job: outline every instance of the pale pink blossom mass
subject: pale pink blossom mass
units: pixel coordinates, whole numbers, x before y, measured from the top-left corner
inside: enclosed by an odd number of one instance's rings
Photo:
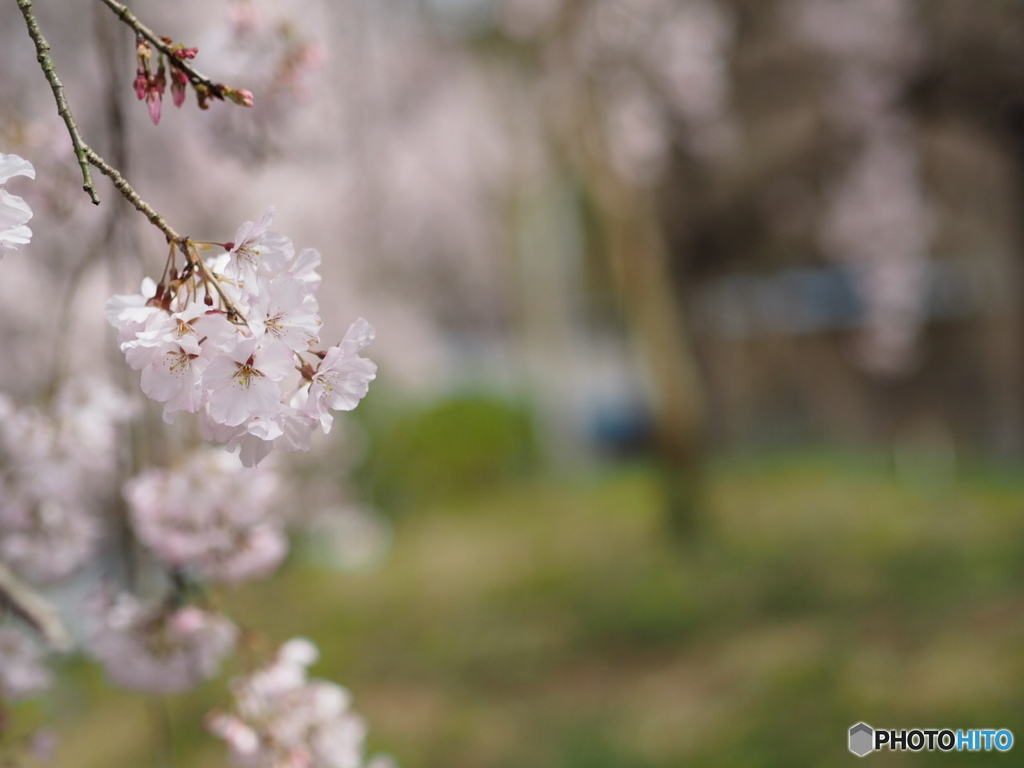
[[[166,604],[145,604],[133,595],[125,593],[115,596],[104,594],[97,599],[95,609],[97,624],[88,643],[88,649],[92,656],[102,664],[109,679],[122,688],[152,693],[165,694],[182,692],[217,674],[223,659],[233,650],[238,630],[226,617],[191,606],[176,608]]]
[[[340,345],[318,352],[322,322],[314,293],[320,284],[320,254],[311,248],[297,251],[289,238],[271,230],[273,208],[258,222],[246,222],[236,231],[235,241],[223,244],[225,253],[207,258],[205,266],[217,280],[218,292],[193,269],[192,282],[146,283],[139,295],[113,297],[107,304],[107,321],[118,330],[118,341],[130,366],[141,372],[141,388],[148,397],[164,404],[164,419],[170,423],[179,411],[198,413],[202,436],[238,452],[244,466],[256,466],[274,447],[288,452],[309,450],[315,428],[328,432],[333,420],[330,410],[352,410],[365,395],[377,367],[359,354],[374,338],[373,328],[362,318],[353,324]]]
[[[178,466],[170,469],[150,469],[127,483],[124,492],[129,505],[131,523],[136,536],[160,561],[173,568],[185,569],[195,576],[215,582],[238,582],[269,575],[279,566],[287,551],[288,545],[282,522],[272,511],[278,483],[276,475],[261,468],[246,469],[222,452],[208,449],[197,451]]]
[[[51,686],[53,679],[52,673],[45,663],[45,655],[39,644],[22,631],[13,627],[2,627],[0,631],[0,694],[6,702],[35,695],[43,692]]]
[[[234,712],[211,712],[206,719],[208,730],[226,740],[234,763],[249,768],[359,768],[364,767],[363,748],[367,728],[362,719],[350,709],[351,697],[347,690],[331,682],[307,678],[307,667],[317,660],[317,648],[308,640],[297,638],[284,643],[273,662],[231,682]]]
[[[103,533],[102,511],[109,500],[110,485],[116,470],[116,429],[127,415],[122,395],[96,379],[82,378],[60,389],[48,410],[21,406],[0,394],[0,560],[35,582],[48,582],[69,575],[95,554]]]

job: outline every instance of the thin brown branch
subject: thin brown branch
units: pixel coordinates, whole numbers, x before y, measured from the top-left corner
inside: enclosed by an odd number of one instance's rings
[[[213,286],[230,317],[245,323],[245,318],[221,286],[216,276],[202,259],[187,238],[177,233],[155,209],[145,201],[119,171],[105,160],[82,139],[67,102],[50,53],[50,47],[43,35],[33,12],[31,0],[16,0],[24,17],[29,34],[36,46],[38,61],[53,91],[59,113],[64,121],[73,143],[74,151],[81,167],[84,182],[83,187],[96,205],[100,202],[92,181],[90,165],[109,178],[117,191],[137,210],[145,215],[150,222],[166,236],[168,242],[182,250],[186,259],[208,287]],[[186,73],[197,90],[222,98],[232,90],[224,86],[213,82],[176,56],[174,49],[139,21],[129,9],[115,0],[102,0],[125,23],[165,54],[172,64]],[[0,564],[0,599],[2,594],[4,572]]]
[[[152,224],[165,234],[169,242],[181,244],[185,242],[186,238],[177,233],[135,190],[119,171],[110,165],[90,147],[84,146],[87,161],[110,179],[114,186],[129,203],[146,216]]]
[[[249,325],[245,317],[226,293],[221,286],[217,276],[202,259],[191,242],[185,242],[180,246],[189,263],[201,276],[208,289],[211,284],[223,303],[225,310],[228,314],[229,319],[236,319],[247,325]]]
[[[63,91],[63,86],[58,77],[50,53],[51,48],[43,35],[33,12],[31,0],[16,0],[25,20],[28,32],[35,45],[37,53],[37,60],[53,92],[59,114],[67,127],[83,177],[83,187],[94,204],[99,204],[100,200],[94,188],[87,156],[89,149],[82,139]]]
[[[110,179],[118,191],[138,210],[148,217],[151,223],[163,232],[170,242],[181,243],[185,240],[148,204],[140,196],[120,173],[84,142],[74,120],[69,106],[63,94],[63,89],[50,54],[50,47],[42,33],[32,10],[31,0],[16,0],[25,19],[29,34],[36,46],[38,61],[53,91],[58,110],[65,123],[73,144],[75,154],[82,169],[85,190],[96,205],[100,202],[94,187],[89,166],[94,166]]]
[[[37,632],[50,647],[57,651],[64,652],[71,650],[73,643],[69,632],[55,607],[16,575],[4,564],[0,562],[0,602],[7,610],[16,615]]]

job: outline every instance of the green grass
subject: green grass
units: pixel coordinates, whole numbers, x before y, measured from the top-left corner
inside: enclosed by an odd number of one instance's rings
[[[712,467],[706,498],[707,540],[684,553],[675,549],[664,530],[653,475],[640,466],[584,480],[497,482],[487,491],[439,500],[398,517],[391,556],[373,573],[343,573],[304,565],[301,550],[278,579],[229,595],[232,615],[283,638],[301,633],[314,638],[324,653],[314,673],[345,683],[371,725],[371,747],[396,754],[404,768],[614,768],[839,766],[856,762],[845,748],[845,729],[858,720],[886,727],[1007,727],[1024,737],[1024,483],[989,469],[958,477],[899,476],[881,459],[816,454],[720,461]],[[159,731],[153,705],[141,698],[107,690],[94,670],[82,669],[51,707],[65,738],[56,766],[155,766],[150,735]],[[200,768],[225,764],[220,745],[202,734],[198,719],[221,698],[222,680],[167,705],[178,749],[170,765]],[[994,755],[875,754],[868,759],[881,766],[991,764]]]

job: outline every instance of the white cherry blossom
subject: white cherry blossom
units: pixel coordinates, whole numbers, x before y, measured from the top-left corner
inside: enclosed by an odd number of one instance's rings
[[[291,405],[283,405],[273,419],[255,418],[246,423],[245,427],[226,439],[228,451],[238,450],[243,465],[249,467],[255,466],[275,448],[288,452],[309,451],[311,447],[312,435],[319,423],[302,409]],[[295,400],[301,400],[302,393],[298,393]]]
[[[322,322],[317,313],[316,301],[310,294],[309,285],[287,272],[283,272],[271,279],[258,278],[259,291],[250,300],[248,318],[250,328],[258,338],[265,335],[278,340],[296,352],[306,351],[319,341],[319,330]]]
[[[18,176],[23,176],[35,179],[35,170],[31,163],[16,155],[0,153],[0,258],[5,248],[15,248],[20,245],[28,244],[32,235],[30,228],[26,225],[33,215],[30,206],[20,197],[10,193],[2,187],[11,179]]]
[[[257,222],[246,221],[237,231],[235,237],[228,250],[228,260],[224,270],[225,275],[247,284],[253,283],[259,274],[272,274],[285,268],[294,255],[294,246],[290,238],[276,231],[270,231],[274,215],[274,208],[270,207],[266,214]]]
[[[320,421],[321,427],[326,434],[330,431],[333,419],[330,410],[353,410],[367,392],[369,384],[376,376],[376,365],[370,360],[360,357],[358,353],[372,342],[375,336],[374,330],[366,320],[360,318],[351,326],[340,344],[328,350],[319,368],[312,378],[306,409],[309,414]]]
[[[310,298],[312,298],[312,293],[320,287],[321,281],[321,275],[316,271],[322,262],[322,257],[318,250],[310,248],[305,248],[296,254],[286,267],[286,271],[305,284],[310,292]]]
[[[208,365],[204,379],[204,385],[208,391],[209,416],[215,421],[226,426],[237,426],[249,419],[258,416],[272,419],[281,407],[281,390],[279,382],[294,369],[294,359],[291,351],[281,343],[273,342],[260,345],[256,339],[242,339],[231,352],[217,357]]]
[[[203,396],[202,373],[214,356],[220,353],[217,343],[226,343],[232,335],[229,323],[222,312],[208,312],[202,304],[192,303],[182,312],[169,315],[162,313],[150,317],[144,330],[136,333],[134,340],[125,342],[121,346],[130,367],[141,371],[141,388],[146,395],[155,401],[165,403],[163,417],[169,424],[177,411],[196,412],[201,405]]]
[[[151,278],[145,278],[138,294],[112,296],[106,303],[106,318],[108,323],[118,331],[117,342],[121,344],[135,339],[138,333],[144,331],[149,321],[155,316],[165,314],[164,310],[149,303],[156,293],[156,284]]]

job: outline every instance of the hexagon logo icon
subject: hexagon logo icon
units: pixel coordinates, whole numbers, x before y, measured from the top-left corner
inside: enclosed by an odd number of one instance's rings
[[[862,722],[861,722],[849,728],[849,751],[861,758],[873,751],[873,728]]]

